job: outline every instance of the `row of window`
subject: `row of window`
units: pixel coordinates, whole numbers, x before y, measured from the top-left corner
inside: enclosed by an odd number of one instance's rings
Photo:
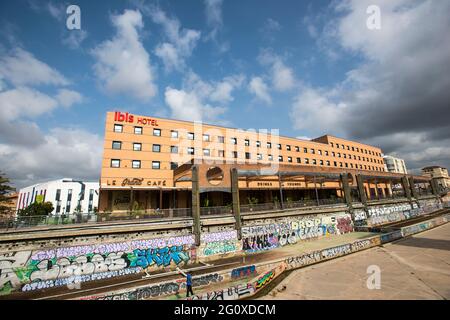
[[[364,153],[379,156],[382,154],[365,149],[361,149],[353,147],[347,146],[347,150],[350,150]],[[119,133],[123,133],[123,125],[115,124],[114,127],[114,132]],[[210,134],[203,134],[201,139],[205,142],[212,142]],[[141,135],[143,134],[143,127],[134,126],[134,133]],[[161,136],[161,129],[153,128],[153,136]],[[195,134],[191,132],[187,132],[187,140],[195,140]],[[175,130],[171,130],[171,138],[179,138],[179,133]],[[217,141],[220,143],[225,143],[225,136],[217,136]],[[230,138],[230,143],[236,145],[238,144],[238,139],[234,137]],[[244,139],[244,146],[250,146],[250,139]],[[342,144],[336,144],[336,148],[341,148],[345,150],[345,146]],[[272,147],[272,143],[267,141],[266,146],[270,150]],[[256,147],[261,147],[261,141],[256,141],[255,144]],[[286,145],[286,150],[291,152],[292,146],[290,145]],[[294,146],[296,152],[300,152],[300,146]],[[282,151],[282,144],[277,144],[277,148]],[[315,149],[310,148],[310,153],[315,154]],[[308,153],[308,148],[303,148],[304,153]],[[321,155],[322,151],[317,149],[317,153]],[[333,148],[335,143],[330,143]],[[325,151],[325,155],[328,155],[328,151]],[[351,155],[348,156],[351,157]]]
[[[326,164],[326,166],[331,166],[331,162],[328,160],[326,161],[313,159],[303,158],[304,164],[320,165],[323,166]],[[358,164],[349,163],[345,163],[334,161],[333,163],[334,167],[343,167],[347,168],[358,169]],[[359,169],[378,171],[384,171],[377,167],[364,165],[359,164]],[[121,159],[111,159],[111,168],[120,168],[121,163]],[[141,160],[132,160],[132,169],[141,169]],[[152,161],[152,165],[151,168],[157,170],[161,168],[161,161]],[[178,164],[174,162],[170,162],[170,169],[173,170],[177,168]],[[292,157],[287,157],[287,162],[292,163],[293,161]],[[297,163],[302,163],[301,158],[297,157],[296,160]],[[279,162],[283,162],[283,156],[279,156],[278,159]],[[273,156],[269,155],[269,160],[273,160]]]
[[[356,147],[353,146],[351,147],[347,145],[346,147],[344,144],[341,144],[330,142],[331,147],[336,147],[337,149],[341,148],[345,150],[345,149],[363,153],[377,156],[381,156],[381,154],[380,153],[369,150]]]
[[[122,148],[122,141],[112,141],[112,149],[119,150]],[[133,151],[142,151],[142,143],[133,143]],[[152,144],[152,152],[161,152],[161,144]],[[369,161],[375,163],[381,164],[381,160],[369,158],[362,157],[362,161]],[[195,148],[191,147],[187,147],[187,155],[195,155]],[[170,146],[170,153],[178,153],[178,146]],[[204,156],[211,156],[211,150],[204,148],[203,153]],[[224,157],[225,155],[224,150],[218,150],[218,157]],[[337,153],[337,157],[347,159],[347,154]],[[238,158],[238,154],[236,150],[230,155],[235,158]],[[361,156],[353,155],[353,160],[361,160]],[[246,159],[251,159],[251,155],[248,151],[245,154]],[[262,154],[258,153],[257,156],[257,160],[262,160]],[[331,152],[332,157],[336,157],[336,152]],[[348,159],[352,160],[352,155],[348,154]],[[325,151],[324,155],[327,156],[329,155],[328,151]],[[315,155],[314,149],[311,149],[311,153]],[[322,155],[321,150],[318,150],[318,154]],[[270,154],[268,160],[272,160]]]

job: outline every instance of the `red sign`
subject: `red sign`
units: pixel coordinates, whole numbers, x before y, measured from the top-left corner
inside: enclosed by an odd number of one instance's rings
[[[144,117],[135,117],[134,115],[127,113],[115,112],[115,114],[114,121],[119,122],[124,122],[133,123],[135,119],[136,118],[136,123],[139,124],[144,125],[159,126],[156,119],[148,118]]]

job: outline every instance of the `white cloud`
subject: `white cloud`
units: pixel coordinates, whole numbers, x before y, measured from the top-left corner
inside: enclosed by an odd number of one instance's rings
[[[106,40],[91,51],[97,61],[94,66],[95,74],[103,87],[108,93],[115,94],[126,94],[143,101],[147,101],[152,97],[156,95],[157,88],[154,82],[154,75],[150,63],[149,55],[145,49],[139,37],[139,32],[143,27],[142,17],[139,11],[127,10],[121,15],[112,16],[112,22],[116,29],[116,34],[112,40]]]
[[[84,100],[81,94],[75,91],[71,90],[64,89],[60,89],[58,93],[55,98],[56,98],[61,105],[66,108],[72,106],[73,104],[80,103]]]
[[[216,122],[219,116],[223,114],[226,110],[226,108],[220,107],[214,107],[208,104],[203,103],[200,97],[197,96],[195,92],[188,92],[167,87],[165,93],[165,100],[171,111],[172,117],[179,119],[191,121],[197,121]]]
[[[80,129],[54,128],[48,134],[44,135],[42,143],[33,146],[9,145],[0,143],[0,161],[2,164],[2,169],[17,186],[21,187],[43,181],[69,176],[74,178],[94,180],[98,179],[101,167],[101,162],[103,142],[99,135],[89,133]]]
[[[250,82],[248,87],[250,92],[256,96],[259,99],[263,101],[268,104],[271,104],[272,102],[271,96],[270,96],[268,87],[265,83],[263,79],[260,77],[253,77]]]
[[[200,38],[201,32],[191,29],[182,28],[178,19],[168,17],[164,11],[156,7],[145,7],[145,11],[150,15],[154,23],[161,25],[163,28],[165,36],[169,41],[158,44],[155,50],[155,54],[163,61],[166,71],[169,72],[173,70],[181,71],[185,66],[185,62],[188,57],[190,57]]]
[[[286,66],[280,57],[267,50],[263,50],[259,56],[258,59],[261,64],[266,65],[270,67],[270,72],[271,76],[272,84],[275,90],[283,92],[292,89],[295,85],[296,81],[294,75],[294,73],[292,69]]]
[[[216,39],[217,34],[221,29],[223,27],[222,12],[222,4],[223,0],[205,0],[205,10],[207,22],[208,25],[211,29],[210,34],[209,32],[208,38],[212,39]]]
[[[66,45],[71,49],[77,49],[81,46],[82,42],[86,39],[88,35],[87,31],[83,30],[78,30],[74,29],[76,30],[69,30],[65,32],[66,36],[62,41],[64,45]]]
[[[58,105],[58,101],[53,98],[34,89],[23,87],[20,87],[12,89],[6,91],[0,92],[0,118],[4,121],[9,121],[14,120],[20,117],[32,118],[54,110]]]
[[[68,85],[69,81],[55,69],[50,67],[42,61],[38,60],[30,53],[20,48],[16,47],[8,54],[0,56],[0,77],[9,82],[15,85]]]

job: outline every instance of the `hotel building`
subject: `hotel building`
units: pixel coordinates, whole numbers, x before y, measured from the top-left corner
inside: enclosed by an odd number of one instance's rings
[[[255,173],[256,177],[239,179],[240,201],[244,204],[254,202],[263,203],[280,199],[280,187],[284,189],[281,200],[288,201],[329,197],[343,198],[339,182],[328,179],[319,179],[320,172],[328,172],[329,176],[345,172],[357,172],[373,175],[384,173],[385,170],[381,148],[326,135],[310,140],[304,140],[281,136],[276,132],[241,130],[200,123],[142,116],[119,112],[108,112],[106,118],[104,148],[101,172],[99,210],[105,212],[166,209],[171,208],[191,208],[192,176],[188,175],[193,165],[198,164],[204,169],[200,176],[201,206],[229,206],[231,201],[229,168],[245,169]],[[364,185],[367,196],[389,195],[392,191],[391,186],[385,183],[378,185]],[[305,174],[303,179],[297,178],[281,181],[278,172],[291,172],[292,170],[313,172],[317,171],[318,175]],[[262,176],[256,172],[265,169],[275,173]]]

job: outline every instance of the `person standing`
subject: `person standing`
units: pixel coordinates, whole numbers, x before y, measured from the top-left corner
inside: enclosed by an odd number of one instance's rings
[[[194,295],[192,288],[192,276],[189,272],[185,273],[181,270],[182,269],[177,268],[180,274],[181,274],[186,277],[186,297],[189,297],[189,294]]]

